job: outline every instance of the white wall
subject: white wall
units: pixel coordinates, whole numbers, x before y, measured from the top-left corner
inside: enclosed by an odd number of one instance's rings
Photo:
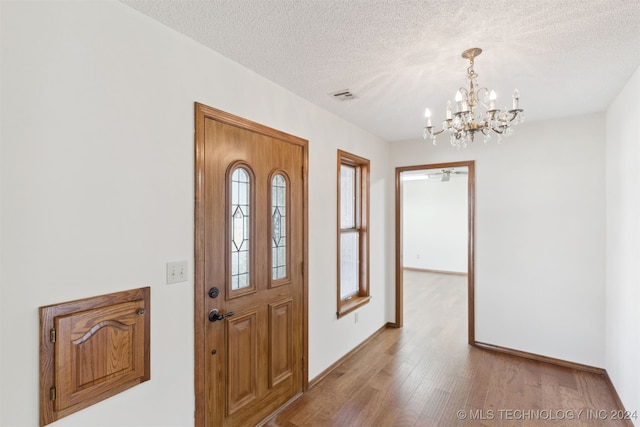
[[[525,123],[517,126],[513,135],[499,144],[492,142],[486,145],[480,142],[467,149],[456,151],[443,139],[436,148],[426,141],[409,141],[392,145],[393,166],[403,166],[469,160],[476,160],[475,324],[477,341],[599,367],[604,366],[604,326],[605,234],[604,113],[549,121]]]
[[[633,411],[640,411],[640,368],[638,364],[640,357],[640,292],[638,288],[640,281],[638,266],[640,258],[640,143],[640,67],[607,111],[606,120],[607,131],[606,138],[607,211],[606,276],[606,368],[626,409]]]
[[[388,164],[389,145],[118,2],[1,2],[2,81],[1,185],[1,229],[0,426],[38,426],[38,306],[149,285],[152,293],[151,380],[55,423],[61,426],[184,426],[193,425],[193,279],[177,285],[165,285],[165,261],[187,259],[193,273],[193,208],[194,186],[193,106],[194,100],[310,140],[309,186],[310,322],[309,338],[311,379],[393,317],[387,280],[391,278],[392,240],[393,176]],[[357,325],[352,315],[336,320],[335,166],[338,147],[371,159],[371,303],[359,310],[361,319]]]
[[[450,180],[443,182],[438,179],[420,180],[410,180],[402,182],[403,211],[403,263],[404,267],[463,273],[467,273],[468,231],[468,181],[466,176],[452,176]]]

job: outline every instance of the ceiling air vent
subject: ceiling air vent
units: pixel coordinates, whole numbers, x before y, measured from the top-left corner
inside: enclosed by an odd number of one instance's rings
[[[333,97],[335,100],[340,101],[348,101],[357,98],[350,90],[346,89],[332,93],[328,94]]]

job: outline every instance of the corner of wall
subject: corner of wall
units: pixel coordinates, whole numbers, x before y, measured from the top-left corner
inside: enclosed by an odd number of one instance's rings
[[[640,151],[637,144],[640,139],[640,123],[637,119],[640,115],[640,68],[638,68],[607,110],[606,119],[606,283],[605,310],[605,367],[623,405],[629,411],[640,411],[640,367],[638,363],[640,356],[640,292],[637,285],[640,281],[637,265],[640,254],[639,244],[640,240],[640,194],[637,190],[640,186]]]

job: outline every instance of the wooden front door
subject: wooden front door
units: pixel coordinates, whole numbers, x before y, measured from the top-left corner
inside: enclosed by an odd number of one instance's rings
[[[306,160],[306,141],[201,105],[196,104],[196,356],[196,426],[246,426],[255,425],[288,401],[303,391],[306,318],[304,264],[306,251],[304,211]]]

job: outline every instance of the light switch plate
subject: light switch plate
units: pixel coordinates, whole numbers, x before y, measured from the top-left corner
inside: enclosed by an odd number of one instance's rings
[[[172,284],[187,281],[187,271],[188,261],[184,260],[186,261],[167,262],[167,284]]]

